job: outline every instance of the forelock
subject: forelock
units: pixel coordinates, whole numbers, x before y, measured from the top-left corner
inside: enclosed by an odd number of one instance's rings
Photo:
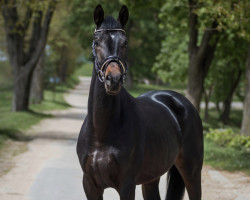
[[[107,16],[104,20],[101,26],[100,25],[100,29],[122,29],[122,27],[120,23],[111,16]]]

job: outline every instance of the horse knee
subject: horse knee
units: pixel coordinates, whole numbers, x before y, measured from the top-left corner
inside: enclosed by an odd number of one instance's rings
[[[102,200],[103,198],[103,194],[104,190],[102,188],[98,188],[93,179],[85,175],[84,174],[83,181],[83,185],[84,189],[87,199],[96,200]]]
[[[159,187],[158,188],[159,182],[160,179],[158,179],[150,183],[144,184],[142,186],[142,191],[144,200],[160,200]]]
[[[127,178],[127,180],[123,181],[123,183],[119,188],[119,190],[120,200],[134,200],[135,198],[135,191],[136,185],[132,178]]]

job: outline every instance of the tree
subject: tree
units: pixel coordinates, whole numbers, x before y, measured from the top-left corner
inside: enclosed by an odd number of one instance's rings
[[[250,135],[250,21],[249,23],[250,13],[249,11],[250,7],[250,2],[246,0],[243,1],[242,0],[238,8],[239,12],[236,12],[237,16],[237,18],[241,19],[240,27],[241,31],[240,32],[240,36],[245,39],[248,43],[248,49],[246,63],[246,74],[245,95],[243,111],[243,116],[241,130],[241,134],[244,135]]]
[[[160,21],[159,26],[160,32],[164,33],[164,38],[161,43],[161,48],[159,53],[156,58],[156,62],[154,64],[153,69],[152,69],[163,82],[171,83],[180,83],[178,82],[186,83],[188,64],[188,53],[187,49],[188,37],[187,33],[188,25],[186,18],[188,14],[188,10],[183,8],[182,6],[177,5],[170,1],[167,1],[163,6],[159,15]]]
[[[56,0],[44,1],[21,1],[13,0],[9,1],[5,0],[1,2],[2,6],[2,12],[4,20],[5,26],[8,53],[10,62],[12,67],[14,79],[14,86],[13,105],[12,107],[13,111],[24,111],[28,110],[29,106],[30,88],[32,78],[32,74],[35,67],[44,49],[46,42],[47,37],[49,30],[49,26],[56,4]],[[29,30],[30,22],[32,22],[32,30],[28,34]],[[44,8],[47,8],[46,14],[44,16],[45,10]],[[24,13],[24,8],[26,9]]]
[[[242,37],[248,34],[246,30],[242,28],[241,24],[243,20],[248,21],[246,15],[244,14],[250,6],[246,6],[248,0],[238,1],[231,0],[229,1],[224,1],[220,0],[216,1],[210,0],[178,0],[166,2],[162,7],[160,15],[161,21],[160,27],[166,34],[162,44],[161,52],[157,57],[157,62],[154,67],[160,76],[169,80],[176,79],[176,77],[184,79],[186,72],[185,70],[188,69],[187,82],[187,91],[186,95],[198,110],[203,92],[204,92],[204,81],[214,58],[216,47],[221,36],[226,30],[234,31],[234,34]],[[184,56],[185,52],[187,52],[188,57]],[[188,42],[185,41],[188,34]],[[189,48],[182,48],[186,45]]]
[[[224,30],[218,42],[217,49],[215,56],[205,81],[204,89],[204,93],[210,91],[210,88],[214,88],[210,96],[215,101],[217,105],[221,102],[223,103],[222,109],[217,109],[220,115],[220,119],[224,124],[228,124],[230,117],[229,119],[231,108],[231,104],[233,99],[233,95],[234,95],[239,85],[240,81],[242,81],[242,76],[244,69],[245,58],[245,54],[247,47],[244,40],[237,35],[235,30]]]
[[[79,56],[83,56],[82,53],[83,51],[79,42],[78,34],[77,37],[72,37],[68,23],[69,17],[68,13],[71,13],[71,7],[74,2],[71,2],[64,0],[58,4],[51,23],[51,27],[54,27],[50,31],[47,42],[48,48],[47,52],[50,58],[48,59],[49,63],[47,62],[48,66],[46,66],[46,78],[53,76],[58,76],[61,82],[66,82],[70,75],[75,69],[78,66]],[[77,30],[77,27],[72,26],[73,28]]]
[[[44,86],[44,67],[45,53],[43,52],[39,59],[37,64],[33,72],[31,83],[30,94],[30,102],[34,104],[38,104],[42,102],[44,95],[43,96]]]
[[[198,16],[195,12],[195,10],[199,6],[198,1],[194,0],[189,0],[189,36],[188,51],[189,57],[188,78],[187,91],[186,96],[196,108],[198,111],[199,108],[203,91],[204,81],[209,69],[211,63],[213,59],[217,43],[219,36],[217,28],[218,23],[216,19],[212,19],[211,25],[204,30],[200,44],[198,46]]]
[[[161,77],[165,76],[170,81],[178,78],[184,80],[186,77],[186,72],[188,69],[187,82],[187,90],[186,97],[192,102],[198,111],[203,91],[203,87],[204,81],[213,58],[219,36],[217,28],[217,19],[212,15],[205,17],[203,15],[203,10],[207,11],[210,7],[206,4],[204,4],[200,1],[192,0],[187,1],[185,0],[179,0],[174,2],[166,2],[162,8],[160,14],[161,22],[160,27],[165,33],[165,38],[162,43],[161,53],[157,57],[157,62],[154,66],[154,70],[158,71]]]
[[[241,129],[241,134],[244,135],[250,135],[250,42],[248,45],[248,50],[246,66],[246,82],[245,97],[243,111],[243,117]]]

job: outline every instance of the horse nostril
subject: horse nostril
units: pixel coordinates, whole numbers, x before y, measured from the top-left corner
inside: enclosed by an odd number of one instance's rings
[[[111,78],[112,80],[111,75],[107,75],[105,79],[106,79],[106,84],[110,86],[111,84]]]
[[[106,80],[110,80],[109,81],[111,80],[111,76],[109,75],[107,75]]]

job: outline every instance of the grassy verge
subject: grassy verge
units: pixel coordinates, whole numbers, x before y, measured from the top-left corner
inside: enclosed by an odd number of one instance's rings
[[[65,101],[63,97],[64,90],[57,90],[57,88],[52,94],[52,91],[45,91],[44,96],[44,101],[40,104],[35,104],[30,106],[30,111],[20,112],[11,112],[12,92],[10,89],[0,93],[0,149],[3,143],[7,138],[16,139],[22,139],[23,134],[21,133],[44,118],[52,117],[50,116],[52,115],[44,114],[43,111],[65,109],[69,107],[69,106]]]
[[[205,164],[211,165],[212,166],[218,169],[222,169],[230,171],[242,171],[250,175],[250,151],[243,150],[237,149],[230,147],[222,147],[207,139],[204,140],[205,147],[205,151],[204,160]]]

